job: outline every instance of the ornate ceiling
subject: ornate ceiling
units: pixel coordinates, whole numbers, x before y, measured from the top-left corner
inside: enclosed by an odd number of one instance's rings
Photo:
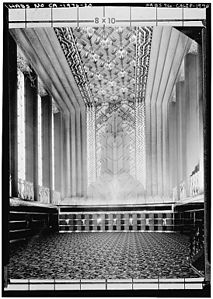
[[[145,91],[148,71],[152,34],[152,29],[149,27],[116,27],[118,28],[106,27],[97,28],[89,27],[80,27],[75,29],[67,28],[55,28],[55,32],[59,41],[78,86],[84,100],[87,105],[94,103],[97,105],[104,103],[114,104],[123,101],[134,102],[137,100],[142,101],[145,96]]]
[[[89,107],[94,106],[93,125],[88,123],[91,132],[87,134],[93,139],[88,141],[91,146],[90,152],[95,152],[95,157],[92,156],[91,165],[95,164],[96,172],[97,177],[101,176],[102,162],[102,139],[106,131],[107,126],[113,114],[116,113],[117,117],[122,120],[122,128],[128,136],[129,166],[128,172],[132,177],[136,178],[136,132],[138,132],[136,121],[136,108],[138,104],[145,102],[145,96],[147,83],[152,36],[152,27],[101,27],[96,28],[88,27],[80,27],[75,29],[67,28],[54,28],[55,32],[65,56],[85,103]]]

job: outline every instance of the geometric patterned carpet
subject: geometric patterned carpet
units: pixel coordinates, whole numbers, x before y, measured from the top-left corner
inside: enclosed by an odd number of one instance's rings
[[[199,277],[190,266],[187,259],[189,256],[189,246],[188,237],[173,233],[139,232],[97,232],[95,233],[83,232],[79,233],[64,234],[54,233],[50,235],[41,235],[34,237],[27,243],[11,248],[9,266],[9,278],[17,279],[21,278],[28,279],[83,279],[142,278],[170,278]]]

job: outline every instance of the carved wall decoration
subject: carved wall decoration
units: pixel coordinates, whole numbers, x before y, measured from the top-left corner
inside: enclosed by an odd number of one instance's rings
[[[54,29],[61,46],[72,72],[84,100],[88,104],[94,102],[98,105],[107,102],[120,102],[125,99],[134,102],[135,98],[143,98],[144,96],[148,72],[149,61],[152,33],[152,27],[127,27],[123,28],[101,27],[90,28],[84,27],[79,27],[75,29],[67,28],[56,28]]]
[[[87,140],[88,162],[88,184],[94,183],[95,179],[101,176],[102,154],[102,137],[105,133],[108,122],[114,112],[119,116],[122,120],[122,126],[129,137],[129,163],[130,167],[129,172],[132,177],[136,178],[145,186],[144,182],[145,164],[145,118],[144,104],[140,105],[145,99],[146,86],[148,74],[152,35],[152,27],[80,27],[78,28],[54,28],[55,32],[83,99],[87,107]],[[141,167],[136,168],[136,163],[140,163]]]

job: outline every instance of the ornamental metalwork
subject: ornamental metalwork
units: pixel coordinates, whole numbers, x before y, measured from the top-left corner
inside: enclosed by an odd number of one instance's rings
[[[135,104],[127,101],[122,101],[122,103],[106,103],[96,108],[96,153],[97,177],[101,176],[102,150],[102,137],[105,133],[107,124],[113,113],[117,113],[118,117],[122,118],[122,127],[129,137],[129,150],[130,154],[129,158],[130,170],[130,174],[134,177],[136,177],[135,170],[135,112]]]
[[[42,186],[38,186],[39,192],[39,202],[48,204],[49,202],[50,204],[50,189],[47,187]]]
[[[19,198],[31,201],[35,200],[34,199],[34,187],[33,183],[22,179],[18,179],[18,196]]]
[[[125,100],[134,102],[136,98],[142,100],[145,96],[145,92],[148,73],[152,34],[152,27],[97,27],[93,28],[89,27],[79,27],[74,29],[68,28],[54,28],[55,32],[68,63],[84,100],[86,104],[94,103],[97,105],[108,102],[113,103]]]
[[[136,47],[136,70],[135,74],[136,90],[135,94],[136,96],[136,102],[140,102],[145,101],[146,89],[148,74],[150,58],[151,47],[152,37],[152,28],[150,27],[138,27],[136,30],[136,36],[137,40]]]
[[[91,104],[92,102],[92,98],[88,85],[88,81],[85,72],[77,46],[77,43],[72,30],[71,28],[54,28],[56,34],[69,66],[71,70],[75,80],[77,84],[85,104]]]

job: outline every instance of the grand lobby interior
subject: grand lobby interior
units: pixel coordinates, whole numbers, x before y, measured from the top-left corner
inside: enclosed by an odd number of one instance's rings
[[[206,73],[207,69],[206,28],[140,25],[142,26],[90,26],[68,27],[64,26],[21,28],[4,28],[4,58],[3,141],[3,189],[4,193],[3,214],[3,261],[4,285],[6,290],[54,290],[60,290],[117,289],[132,290],[168,288],[176,289],[202,289],[210,284],[210,243],[209,239],[210,205],[207,189],[206,143],[207,109]]]

